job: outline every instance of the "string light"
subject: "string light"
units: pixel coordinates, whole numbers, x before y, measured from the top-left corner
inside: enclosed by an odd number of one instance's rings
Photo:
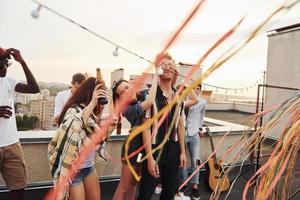
[[[31,14],[32,18],[37,19],[38,19],[40,15],[40,11],[42,7],[40,4],[39,4],[37,8],[31,11]]]
[[[117,45],[115,49],[113,52],[113,56],[117,57],[119,54],[118,50],[119,48]]]
[[[31,12],[32,17],[36,19],[39,17],[39,11],[42,7],[52,13],[59,17],[60,17],[75,25],[84,30],[88,32],[112,45],[117,47],[118,49],[122,49],[122,50],[139,58],[149,63],[154,64],[153,62],[143,57],[128,49],[121,46],[114,42],[99,34],[86,27],[71,19],[58,12],[43,4],[38,1],[34,0],[30,0],[33,2],[39,5],[38,9]],[[114,53],[113,54],[115,57]]]
[[[66,20],[84,30],[105,41],[109,43],[114,46],[115,46],[115,48],[112,54],[116,57],[119,55],[119,49],[121,49],[126,52],[135,56],[149,63],[154,64],[153,62],[135,53],[128,49],[121,46],[99,34],[82,25],[71,19],[63,15],[58,12],[39,2],[35,0],[30,0],[33,2],[39,5],[38,6],[37,8],[31,12],[31,16],[35,19],[38,19],[40,15],[40,11],[42,7],[52,13]],[[220,91],[218,90],[220,89],[225,91],[226,94],[229,91],[235,91],[236,94],[239,89],[242,93],[244,89],[248,88],[249,86],[241,88],[226,88],[204,83],[201,84],[205,87],[204,88],[207,86],[209,87],[216,88],[216,92]],[[159,75],[163,74],[163,72],[162,68],[157,68],[156,73]],[[257,81],[254,85],[255,86],[261,81]],[[180,76],[185,77],[185,76],[178,74]],[[250,88],[252,88],[251,84]],[[193,79],[189,79],[192,80],[193,82]]]

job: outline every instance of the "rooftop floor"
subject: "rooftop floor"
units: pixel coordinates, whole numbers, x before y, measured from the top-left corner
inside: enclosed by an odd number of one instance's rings
[[[235,179],[237,179],[231,191],[228,195],[227,199],[232,200],[238,200],[242,199],[242,193],[245,185],[251,176],[254,174],[255,164],[248,163],[243,166],[236,166],[230,173],[229,178],[231,182]],[[25,193],[25,200],[42,200],[45,195],[49,189],[53,186],[49,183],[37,183],[29,185]],[[119,181],[118,177],[112,177],[108,178],[104,178],[100,180],[101,190],[101,200],[111,200],[115,191]],[[296,193],[300,188],[300,161],[298,158],[296,169],[294,174],[295,176],[293,181],[291,190],[290,194],[294,196],[289,198],[292,200],[300,199],[300,193]],[[210,196],[211,192],[207,187],[206,181],[206,176],[205,169],[200,171],[200,190],[201,200],[208,200]],[[0,187],[0,200],[9,200],[9,193],[4,187]],[[253,199],[253,187],[248,193],[247,199]],[[226,199],[227,191],[221,194],[220,199]],[[152,200],[156,200],[159,199],[159,196],[154,194]],[[261,160],[261,163],[264,163],[267,158],[266,156],[265,158]],[[263,154],[270,153],[268,152],[263,152]],[[187,196],[190,192],[186,191]],[[263,144],[269,146],[271,143],[267,144]],[[280,179],[283,180],[284,176]]]

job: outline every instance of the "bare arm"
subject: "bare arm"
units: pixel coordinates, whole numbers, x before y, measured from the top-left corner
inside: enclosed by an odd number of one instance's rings
[[[182,115],[179,120],[178,127],[178,134],[180,149],[180,167],[185,167],[187,162],[186,158],[185,145],[185,130]]]
[[[152,154],[147,158],[147,166],[149,174],[151,174],[153,177],[158,178],[159,176],[159,171],[158,166]],[[143,138],[143,143],[145,146],[145,150],[146,154],[150,153],[152,150],[151,137],[151,133],[150,128],[146,128],[143,132],[142,134]],[[143,119],[144,122],[147,119]]]
[[[144,111],[148,109],[152,106],[155,101],[157,89],[158,80],[158,76],[155,72],[154,75],[151,88],[150,89],[149,94],[146,99],[146,100],[141,103],[141,106]]]
[[[88,119],[92,114],[95,107],[97,106],[98,102],[98,98],[102,97],[107,95],[106,91],[100,88],[103,86],[100,84],[96,86],[94,90],[92,99],[88,105],[87,105],[83,111],[83,120],[86,125]],[[103,110],[104,106],[101,106],[100,109],[100,117]]]
[[[190,94],[188,96],[189,98],[188,99],[184,105],[185,109],[186,108],[190,107],[198,103],[199,101],[197,96],[195,92],[193,91],[195,90],[191,90]]]
[[[150,152],[151,152],[152,148],[151,143],[151,133],[150,128],[146,128],[143,132],[142,134],[143,142],[145,146],[146,155],[147,154]],[[148,160],[151,157],[153,158],[152,154],[150,157],[149,155]],[[147,119],[143,119],[144,123],[146,120]]]
[[[202,127],[204,123],[204,119],[207,103],[206,101],[203,105],[203,106],[200,112],[201,112],[200,123],[201,127],[200,126],[199,129],[200,131],[200,128],[202,128]],[[201,134],[200,135],[201,137]]]
[[[17,92],[24,93],[39,93],[40,91],[39,87],[33,75],[29,69],[26,63],[22,57],[19,50],[11,48],[11,49],[6,50],[13,56],[16,61],[20,63],[23,69],[26,79],[27,83],[26,84],[20,83],[17,84],[15,88],[16,93]]]

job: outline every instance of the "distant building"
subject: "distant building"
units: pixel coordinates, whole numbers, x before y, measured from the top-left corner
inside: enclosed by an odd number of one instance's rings
[[[20,93],[16,93],[15,98],[15,103],[19,103],[24,105],[29,104],[30,101],[32,100],[36,100],[41,99],[41,95],[39,93],[37,94],[28,94]]]
[[[29,108],[28,104],[22,104],[18,103],[20,104],[16,104],[16,108],[15,113],[16,111],[16,116],[20,116],[27,115],[28,117],[29,113]]]
[[[54,111],[54,99],[42,99],[38,100],[33,100],[30,102],[29,109],[30,107],[29,115],[32,116],[36,116],[39,120],[40,124],[39,128],[43,130],[51,130],[53,129],[54,119],[53,113]]]
[[[110,88],[114,82],[122,78],[123,80],[124,76],[124,69],[122,68],[118,69],[117,69],[111,72],[111,75]]]
[[[144,89],[151,87],[152,82],[153,78],[153,73],[144,73],[142,74],[146,77],[143,80],[143,84],[141,88],[141,90]],[[143,75],[130,75],[130,81],[133,81],[137,79]]]
[[[50,90],[46,89],[42,89],[44,90],[41,90],[41,99],[49,99],[50,97]]]
[[[179,73],[176,83],[174,84],[177,85],[184,79],[187,74],[192,68],[195,65],[186,63],[180,62],[179,61],[179,65],[178,69]],[[188,80],[188,84],[190,84],[201,77],[202,73],[202,68],[198,67],[196,71],[192,74],[191,78]]]

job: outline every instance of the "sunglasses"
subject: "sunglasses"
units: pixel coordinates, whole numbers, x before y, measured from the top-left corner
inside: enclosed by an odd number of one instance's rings
[[[112,83],[112,89],[111,87],[112,91],[115,91],[122,82],[127,82],[127,81],[123,79],[119,79],[121,80],[115,81]]]

